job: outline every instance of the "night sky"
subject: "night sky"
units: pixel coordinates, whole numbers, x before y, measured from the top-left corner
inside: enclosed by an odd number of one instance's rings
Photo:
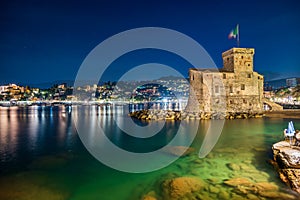
[[[236,25],[240,23],[240,41],[241,47],[254,47],[256,51],[254,70],[265,75],[265,79],[276,79],[284,77],[300,76],[300,1],[263,1],[258,0],[244,1],[204,1],[206,2],[177,0],[167,1],[116,1],[112,0],[102,1],[7,1],[0,2],[0,84],[11,83],[36,83],[49,82],[57,80],[74,80],[81,64],[88,53],[102,41],[113,35],[126,30],[141,27],[162,27],[176,30],[189,36],[201,44],[208,52],[214,60],[218,67],[222,67],[221,52],[236,46],[236,42],[227,38],[228,34]],[[154,51],[155,58],[159,57],[156,61],[171,65],[176,62],[168,63],[169,55],[162,58]],[[130,68],[130,58],[119,65],[125,71]],[[140,65],[149,61],[146,56],[139,56]],[[118,74],[109,73],[107,79],[115,80]],[[183,64],[178,60],[177,65]]]

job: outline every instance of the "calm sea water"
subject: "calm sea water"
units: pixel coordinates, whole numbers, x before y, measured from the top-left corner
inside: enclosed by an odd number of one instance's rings
[[[249,178],[254,182],[272,182],[287,193],[291,192],[289,188],[281,182],[275,170],[268,162],[272,157],[271,147],[273,143],[282,140],[282,131],[290,119],[270,118],[239,120],[226,121],[221,136],[213,150],[206,158],[200,159],[197,155],[205,134],[209,121],[190,121],[190,125],[199,124],[199,131],[192,145],[195,151],[191,155],[182,157],[167,167],[150,173],[134,174],[117,171],[102,164],[89,154],[82,143],[73,124],[71,112],[64,107],[32,107],[22,108],[14,107],[8,108],[0,107],[0,199],[70,199],[74,200],[85,199],[117,200],[138,199],[149,192],[154,191],[159,193],[162,182],[169,177],[193,176],[198,177],[205,181],[214,180],[218,187],[228,193],[230,198],[234,195],[234,191],[222,182],[233,177]],[[179,122],[170,121],[166,123],[165,127],[155,138],[144,145],[117,129],[113,117],[126,112],[124,108],[118,108],[102,110],[91,106],[82,108],[93,115],[108,132],[108,137],[121,148],[137,152],[145,152],[160,148],[170,141],[178,128]],[[234,171],[229,168],[228,164],[235,165],[246,164],[249,169]],[[300,120],[293,119],[296,129],[300,124]],[[148,125],[136,121],[142,126]],[[162,122],[148,122],[152,123],[164,123]],[[74,108],[72,112],[76,112]]]

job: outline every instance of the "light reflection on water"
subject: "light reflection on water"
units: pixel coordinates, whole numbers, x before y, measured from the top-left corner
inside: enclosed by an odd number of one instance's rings
[[[0,139],[1,167],[1,171],[10,169],[8,167],[21,167],[32,160],[37,156],[59,151],[63,149],[67,149],[72,147],[72,142],[77,133],[72,130],[70,114],[63,113],[63,107],[41,107],[33,106],[24,108],[12,107],[0,107]]]
[[[86,152],[72,124],[72,116],[64,106],[56,107],[30,107],[20,108],[16,107],[6,108],[0,107],[0,198],[7,194],[9,189],[14,194],[14,190],[22,190],[19,185],[30,185],[25,190],[35,191],[37,196],[46,196],[50,199],[88,199],[96,199],[100,197],[104,200],[115,199],[138,199],[137,196],[141,195],[143,189],[148,190],[157,187],[154,183],[166,174],[189,175],[199,173],[199,177],[205,180],[212,177],[222,179],[228,178],[230,174],[224,162],[237,163],[247,161],[252,167],[269,174],[264,181],[274,181],[278,186],[288,189],[280,181],[272,167],[266,161],[271,158],[271,144],[282,139],[282,131],[290,119],[270,118],[226,121],[222,134],[217,144],[208,158],[203,159],[203,168],[198,168],[192,164],[202,143],[208,124],[206,120],[199,122],[199,132],[192,146],[196,151],[194,156],[181,158],[173,164],[166,168],[155,172],[144,174],[128,174],[115,171],[101,164]],[[83,109],[83,113],[91,118],[85,122],[94,127],[101,126],[108,131],[108,137],[116,144],[126,149],[134,147],[139,151],[146,147],[134,140],[129,135],[123,134],[121,130],[114,127],[114,120],[121,120],[128,109],[120,106],[101,107],[94,106],[86,107],[73,107],[71,112],[78,112],[78,109]],[[166,124],[166,128],[156,141],[150,143],[146,150],[159,147],[167,143],[173,138],[178,122],[171,121]],[[178,136],[184,141],[189,130],[188,124]],[[41,187],[37,188],[32,185],[42,184],[48,190],[43,192]],[[294,120],[296,128],[300,124],[300,120]],[[54,194],[63,194],[63,197],[50,196]],[[6,182],[13,182],[6,188]],[[190,125],[199,121],[190,121]],[[93,143],[93,137],[90,137],[91,143]],[[149,122],[153,124],[162,122]],[[213,167],[208,163],[214,163]],[[60,188],[58,193],[56,187]],[[141,189],[136,189],[138,185]],[[53,194],[48,193],[53,190]]]

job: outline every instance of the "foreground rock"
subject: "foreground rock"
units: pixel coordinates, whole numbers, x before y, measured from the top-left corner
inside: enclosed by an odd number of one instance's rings
[[[291,187],[294,190],[299,193],[300,193],[300,148],[295,146],[290,146],[290,144],[284,140],[273,145],[272,150],[273,148],[274,159],[274,163],[280,176],[281,180]]]

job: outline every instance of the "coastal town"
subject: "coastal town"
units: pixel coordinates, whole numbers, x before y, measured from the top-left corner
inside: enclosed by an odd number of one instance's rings
[[[84,100],[97,102],[110,101],[122,101],[126,102],[133,101],[141,102],[148,101],[158,101],[163,99],[161,98],[167,98],[172,99],[175,93],[182,98],[188,98],[189,92],[189,86],[186,80],[175,77],[167,77],[152,81],[150,85],[148,81],[124,81],[116,83],[117,82],[106,82],[99,85],[95,84],[91,85],[85,85],[75,88],[76,92],[79,93],[89,94],[89,98]],[[10,83],[5,85],[0,86],[0,102],[9,102],[13,105],[19,102],[24,103],[28,103],[58,101],[75,101],[79,100],[72,94],[74,90],[73,85],[67,85],[66,83],[56,84],[49,88],[41,88],[17,85],[17,84]]]
[[[184,79],[167,77],[163,79],[153,81],[153,83],[161,85],[161,92],[156,91],[157,85],[147,84],[147,89],[142,90],[138,85],[143,85],[143,83],[131,81],[124,82],[120,84],[116,85],[116,82],[107,82],[100,85],[87,85],[76,88],[76,90],[91,94],[89,101],[103,102],[107,101],[111,102],[116,101],[121,101],[128,102],[131,100],[137,102],[150,101],[158,101],[166,97],[171,97],[170,92],[171,91],[178,93],[183,99],[187,99],[189,94],[189,86]],[[55,84],[49,88],[42,88],[19,85],[12,83],[10,83],[0,86],[0,106],[5,102],[14,105],[21,103],[28,105],[37,102],[43,102],[70,101],[75,100],[73,94],[73,85],[68,85],[65,83]],[[287,108],[300,108],[300,78],[288,78],[286,79],[282,79],[280,86],[272,86],[272,82],[268,81],[264,83],[264,98],[268,99],[273,102],[280,104]],[[121,84],[124,88],[118,88]],[[124,93],[124,89],[129,92]],[[292,84],[289,83],[293,80]]]

